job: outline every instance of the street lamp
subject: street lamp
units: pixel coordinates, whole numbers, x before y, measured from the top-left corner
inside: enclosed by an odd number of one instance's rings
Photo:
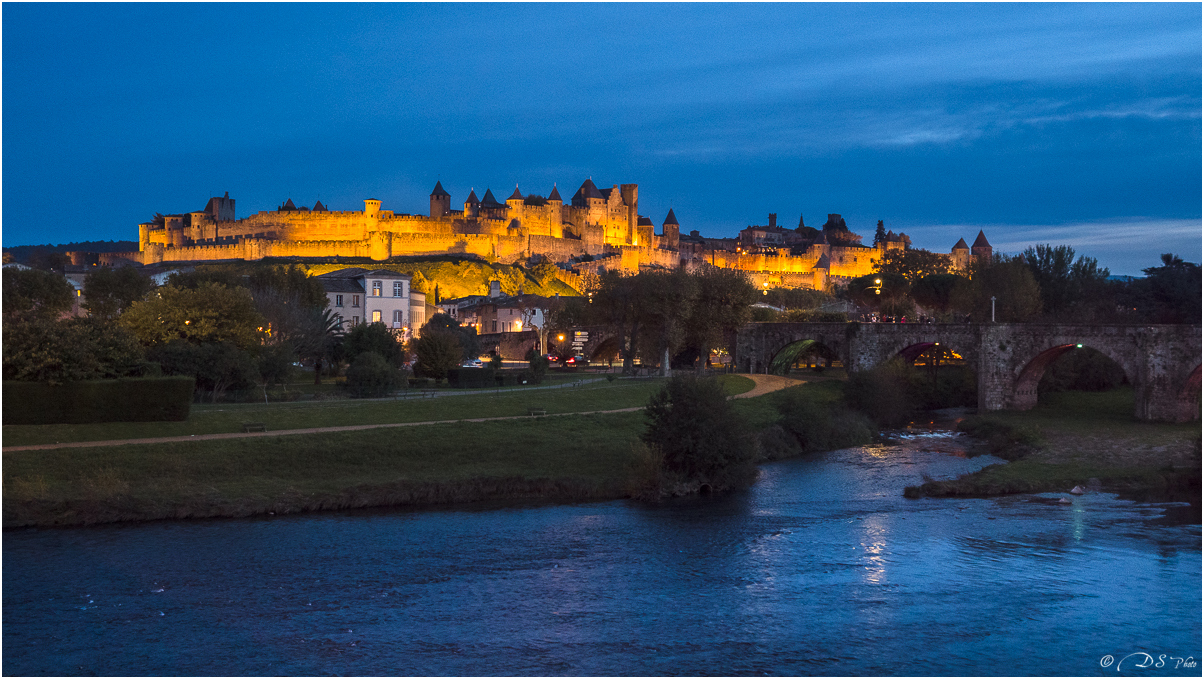
[[[763,295],[767,296],[768,292],[768,282],[764,280],[763,285]]]
[[[996,297],[992,295],[991,299],[992,317],[992,323],[996,323],[995,312],[995,307]]]

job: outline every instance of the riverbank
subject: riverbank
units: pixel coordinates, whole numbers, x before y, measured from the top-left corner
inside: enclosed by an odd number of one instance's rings
[[[1014,460],[1006,464],[994,465],[953,480],[931,481],[904,489],[907,497],[985,496],[1045,492],[1068,492],[1076,486],[1119,492],[1136,497],[1201,502],[1201,423],[1175,424],[1142,422],[1133,418],[1133,389],[1125,387],[1106,392],[1066,392],[1044,395],[1038,406],[1030,411],[1006,411],[986,416],[1002,429],[1018,432],[1013,445],[998,452]],[[978,441],[984,452],[990,442]]]
[[[525,415],[496,421],[475,421],[272,436],[251,435],[203,440],[190,437],[162,442],[4,452],[3,527],[83,525],[121,521],[230,517],[368,507],[445,504],[496,500],[587,501],[625,497],[645,420],[642,411],[572,415],[571,408],[641,407],[658,382],[645,380],[613,384],[603,383],[539,397],[551,417],[526,417],[526,395],[466,396],[441,402],[438,414],[477,415],[479,405],[493,412],[520,409]],[[410,420],[427,415],[431,402],[362,403],[358,417]],[[292,422],[303,416],[331,418],[330,412],[284,404],[256,409],[274,422]],[[749,377],[723,376],[729,395],[763,392]],[[764,398],[734,401],[751,422],[766,419]],[[238,420],[217,412],[210,421],[191,424],[207,430]]]

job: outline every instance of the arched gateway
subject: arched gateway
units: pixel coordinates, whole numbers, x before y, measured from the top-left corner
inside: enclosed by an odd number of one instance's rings
[[[1036,387],[1049,364],[1061,354],[1084,346],[1096,349],[1120,365],[1135,388],[1135,415],[1142,420],[1187,421],[1200,418],[1201,327],[1197,325],[1096,326],[1090,325],[977,324],[752,323],[739,330],[735,358],[739,369],[755,373],[780,371],[788,353],[816,343],[833,351],[851,371],[869,369],[899,354],[908,361],[938,343],[956,351],[978,374],[979,410],[1028,409],[1036,405]]]

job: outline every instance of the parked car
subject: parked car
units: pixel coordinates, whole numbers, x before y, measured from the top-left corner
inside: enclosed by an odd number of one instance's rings
[[[545,354],[545,358],[551,363],[555,363],[560,362],[561,359],[558,355],[549,353],[551,354]]]
[[[567,367],[575,367],[588,365],[588,361],[582,356],[571,356],[563,359],[563,364]]]
[[[484,367],[484,363],[479,359],[473,359],[475,360],[466,361],[462,363],[460,367],[467,368],[480,368]]]

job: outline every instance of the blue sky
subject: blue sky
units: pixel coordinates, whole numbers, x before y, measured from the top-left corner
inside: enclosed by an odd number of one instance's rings
[[[567,198],[587,176],[600,185],[639,183],[641,212],[659,225],[671,206],[684,229],[723,237],[776,212],[781,225],[821,225],[829,212],[841,213],[852,229],[870,238],[877,219],[912,236],[914,245],[944,252],[983,227],[994,246],[1014,252],[1036,242],[1068,243],[1120,274],[1137,274],[1168,251],[1201,261],[1201,6],[1197,4],[367,4],[3,4],[3,244],[12,245],[99,239],[136,239],[136,225],[154,215],[202,209],[208,197],[230,191],[240,217],[292,200],[309,205],[320,199],[333,209],[360,209],[368,197],[397,212],[424,213],[436,179],[461,203],[470,189],[547,194],[555,182]]]

